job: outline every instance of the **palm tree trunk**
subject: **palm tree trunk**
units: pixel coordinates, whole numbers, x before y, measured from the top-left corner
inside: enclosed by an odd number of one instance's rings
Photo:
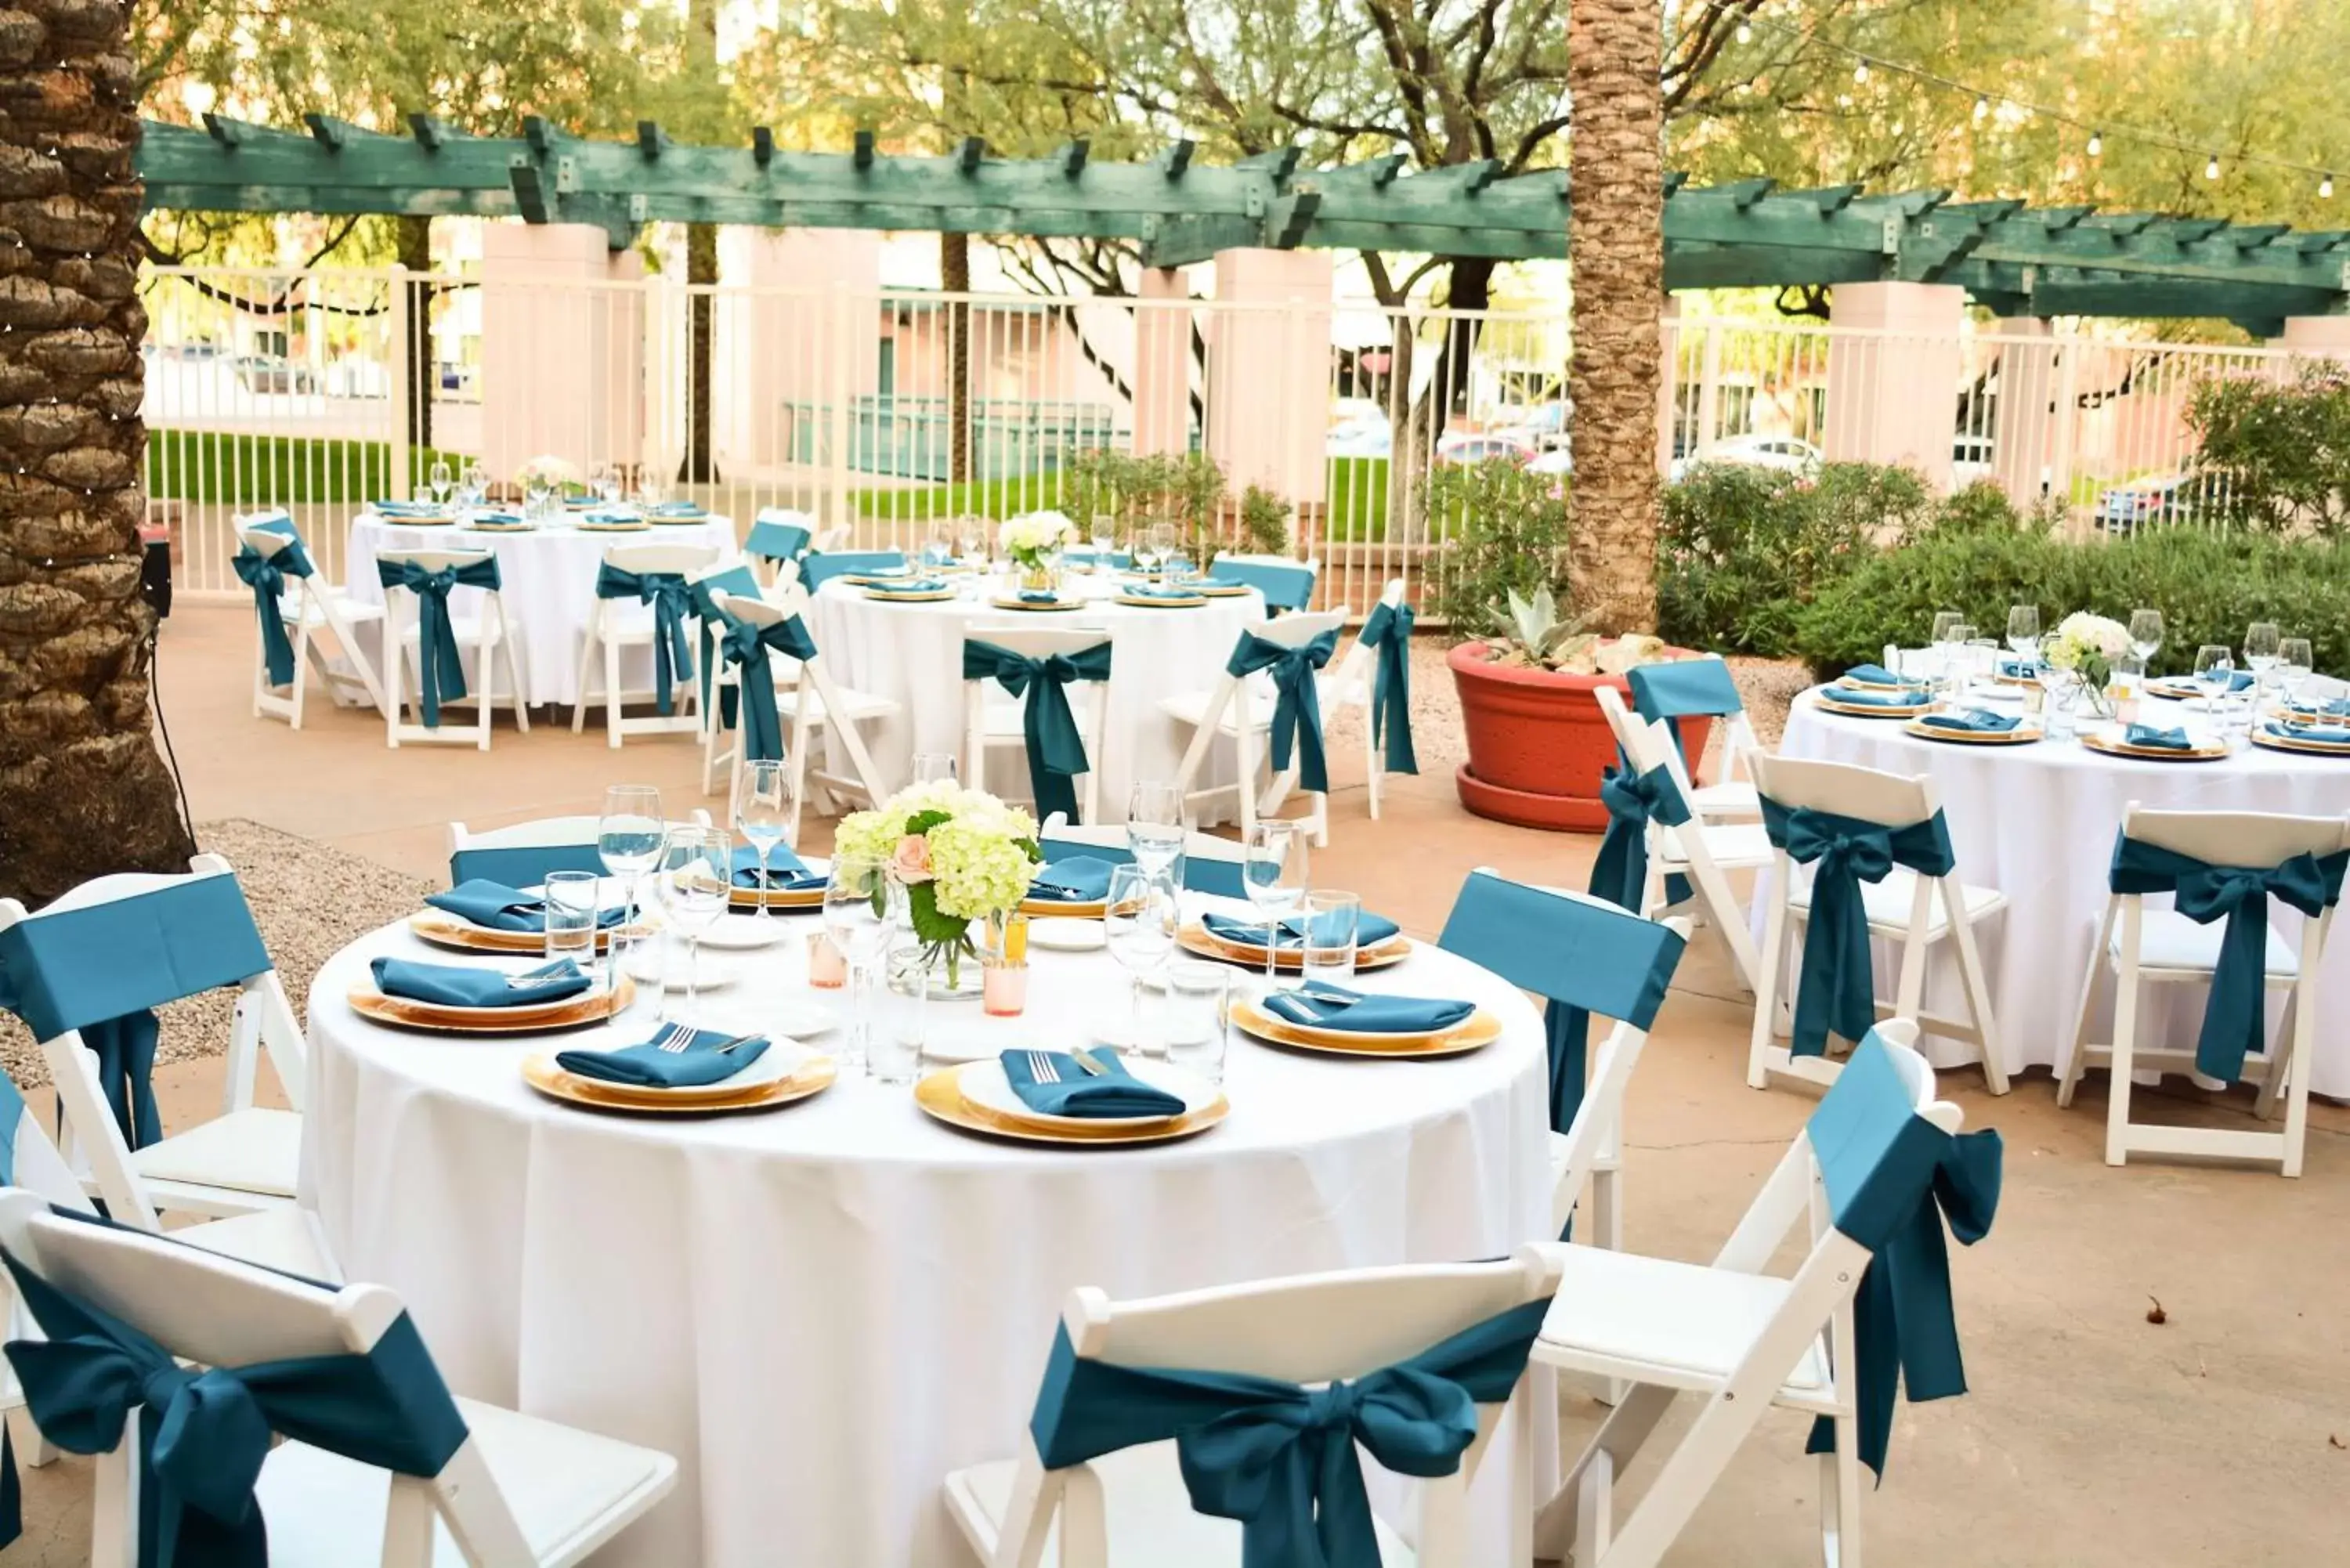
[[[956,298],[949,304],[946,314],[947,348],[946,386],[950,453],[949,480],[955,484],[967,483],[972,478],[972,430],[970,413],[971,349],[969,340],[971,316],[969,303]],[[941,233],[941,291],[951,296],[968,295],[971,289],[970,236],[964,233]],[[956,504],[958,510],[972,510],[967,500]]]
[[[1569,256],[1573,288],[1570,384],[1575,498],[1568,580],[1573,606],[1596,629],[1609,633],[1653,630],[1656,614],[1654,561],[1660,511],[1656,430],[1661,367],[1662,283],[1661,13],[1659,0],[1572,0],[1567,26],[1571,104]]]
[[[0,191],[9,243],[0,245],[0,894],[42,902],[96,875],[122,870],[182,870],[192,847],[151,729],[149,670],[156,618],[139,595],[144,440],[140,343],[146,319],[137,296],[140,188],[132,165],[139,130],[126,57],[126,8],[66,0],[13,0],[21,26],[0,30]]]
[[[718,482],[712,452],[712,368],[714,296],[710,289],[718,283],[717,227],[710,223],[690,223],[687,229],[687,281],[690,286],[687,328],[687,426],[685,450],[677,476],[681,482],[705,484]]]

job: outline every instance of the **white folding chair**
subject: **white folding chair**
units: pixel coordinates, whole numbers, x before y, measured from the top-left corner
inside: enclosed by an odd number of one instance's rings
[[[1937,1099],[1931,1067],[1910,1046],[1915,1032],[1902,1022],[1879,1025],[1796,1137],[1711,1265],[1699,1265],[1573,1243],[1546,1248],[1561,1265],[1561,1285],[1534,1351],[1529,1381],[1538,1367],[1602,1376],[1629,1385],[1536,1521],[1535,1556],[1573,1560],[1577,1568],[1649,1568],[1658,1563],[1770,1405],[1832,1422],[1835,1451],[1820,1455],[1822,1556],[1830,1568],[1860,1568],[1862,1480],[1852,1303],[1875,1250],[1843,1229],[1876,1230],[1866,1206],[1926,1201],[1940,1139],[1907,1130],[1913,1117],[1947,1137],[1961,1126],[1959,1107]],[[1637,1504],[1618,1518],[1615,1484],[1682,1393],[1700,1395],[1704,1408],[1655,1469]],[[1812,1246],[1790,1278],[1766,1272],[1783,1239],[1809,1220]]]
[[[1634,693],[1633,711],[1644,720],[1665,722],[1691,787],[1687,792],[1690,805],[1700,819],[1710,822],[1752,820],[1759,815],[1760,806],[1748,760],[1762,746],[1742,704],[1720,712],[1671,712],[1654,689],[1692,673],[1720,684],[1725,701],[1736,694],[1735,683],[1721,656],[1710,654],[1698,659],[1638,668],[1627,674]],[[1684,716],[1711,718],[1720,744],[1721,766],[1711,783],[1697,783],[1701,757],[1682,753],[1678,723]]]
[[[573,733],[582,733],[593,688],[601,684],[608,746],[619,750],[626,733],[701,733],[703,722],[699,709],[697,672],[690,667],[675,670],[671,714],[624,715],[626,701],[653,701],[656,692],[650,687],[623,691],[620,672],[623,651],[642,647],[653,658],[658,628],[654,609],[643,602],[597,597],[592,600],[589,618],[583,632],[572,723]],[[602,552],[603,564],[641,577],[661,574],[691,578],[705,572],[717,558],[718,550],[706,545],[611,545]]]
[[[725,717],[730,694],[739,692],[737,671],[717,647],[714,595],[722,591],[771,600],[798,580],[797,563],[785,561],[777,567],[772,584],[763,587],[747,563],[735,562],[713,567],[690,578],[689,587],[696,606],[695,648],[702,665],[697,671],[697,709],[702,723],[702,793],[712,795],[734,764],[734,726]],[[779,652],[771,652],[768,666],[778,689],[795,684],[799,677],[798,662]]]
[[[1478,1263],[1417,1265],[1302,1276],[1122,1303],[1087,1286],[1071,1293],[1054,1355],[1123,1366],[1243,1375],[1309,1386],[1357,1378],[1411,1357],[1512,1309],[1549,1299],[1555,1286],[1554,1270],[1530,1247],[1505,1260]],[[1182,1568],[1211,1568],[1241,1562],[1240,1524],[1192,1511],[1170,1440],[1142,1444],[1047,1469],[1037,1435],[1041,1423],[1025,1423],[1020,1458],[951,1472],[945,1480],[946,1506],[975,1554],[991,1568],[1097,1568],[1144,1562]],[[1471,1563],[1466,1501],[1506,1409],[1513,1424],[1513,1481],[1522,1482],[1532,1402],[1522,1397],[1477,1407],[1478,1432],[1454,1473],[1420,1481],[1417,1538],[1409,1547],[1377,1522],[1381,1558],[1434,1568],[1465,1568]],[[1522,1512],[1512,1521],[1512,1563],[1526,1561]]]
[[[1238,842],[1191,829],[1186,831],[1181,858],[1183,887],[1188,890],[1236,898],[1246,897],[1243,867],[1246,859],[1245,846]],[[1056,857],[1058,848],[1108,851],[1105,857],[1118,862],[1130,860],[1126,828],[1120,825],[1073,824],[1060,812],[1045,818],[1038,834],[1048,861]]]
[[[861,722],[892,718],[902,710],[896,701],[839,686],[831,680],[819,655],[798,662],[796,680],[788,685],[776,680],[777,714],[791,725],[785,750],[794,781],[793,809],[786,841],[795,841],[799,816],[811,780],[824,794],[823,808],[829,811],[835,796],[861,797],[877,805],[890,794],[858,728]],[[804,618],[810,596],[795,583],[776,590],[772,599],[719,591],[711,596],[720,612],[761,628]],[[814,763],[810,753],[819,730],[827,731],[847,755],[852,772],[847,774]],[[740,791],[747,748],[741,741],[733,748],[729,796],[731,815]],[[770,669],[780,660],[771,654]]]
[[[463,696],[440,695],[442,707],[472,705],[477,717],[473,726],[428,725],[422,722],[421,624],[413,608],[403,614],[400,607],[402,590],[386,587],[382,661],[388,676],[387,742],[394,750],[404,742],[473,743],[484,752],[491,747],[492,715],[496,703],[495,663],[503,659],[516,728],[527,733],[529,722],[522,677],[520,628],[507,616],[501,591],[495,587],[454,589],[481,595],[480,601],[470,615],[459,615],[451,605],[451,626],[461,651],[470,646],[474,653],[474,671]],[[483,550],[400,550],[380,552],[379,562],[391,565],[412,564],[427,571],[438,571],[493,558],[493,552]],[[411,657],[418,660],[418,722],[401,720]]]
[[[104,1199],[111,1213],[127,1223],[155,1230],[159,1210],[179,1210],[212,1217],[249,1214],[289,1205],[296,1189],[305,1082],[305,1041],[274,967],[264,967],[241,981],[231,1029],[221,1115],[133,1151],[116,1118],[79,1027],[63,1028],[39,1040],[77,1154],[88,1162],[84,1186]],[[142,997],[124,1010],[133,1011],[211,989],[209,982],[190,988],[175,941],[187,940],[186,923],[201,920],[209,929],[195,937],[198,946],[215,950],[239,936],[229,924],[236,915],[251,920],[229,863],[216,855],[194,856],[187,875],[123,874],[95,878],[32,913],[16,899],[0,898],[0,956],[9,951],[14,928],[25,927],[21,961],[38,972],[43,921],[78,943],[106,938],[86,934],[79,914],[102,908],[143,903],[137,940],[111,950],[124,994]],[[257,1061],[265,1049],[292,1110],[254,1105]],[[266,962],[255,933],[251,947]],[[226,896],[209,882],[224,879]]]
[[[987,753],[1008,748],[1025,756],[1024,712],[1035,689],[1014,699],[993,678],[964,680],[963,779],[979,787],[987,777]],[[1033,659],[1082,653],[1112,640],[1106,626],[993,622],[970,625],[963,640],[990,643]],[[1097,816],[1099,776],[1105,753],[1108,690],[1107,681],[1071,680],[1066,691],[1077,722],[1090,767],[1077,785],[1079,815],[1088,823]],[[1005,798],[1024,798],[1015,792]]]
[[[821,529],[808,547],[808,553],[820,554],[838,553],[848,548],[853,538],[853,530],[847,524],[836,524]]]
[[[1973,1044],[1992,1094],[2007,1094],[2009,1080],[1974,927],[2008,903],[2002,892],[1966,883],[1956,871],[1928,877],[1896,864],[1882,880],[1860,884],[1869,935],[1902,943],[1894,1002],[1876,1002],[1876,1016],[1914,1019],[1927,1033]],[[1796,998],[1787,973],[1793,963],[1796,928],[1807,928],[1813,908],[1810,877],[1797,884],[1796,864],[1783,849],[1774,849],[1750,1048],[1748,1083],[1762,1089],[1773,1074],[1821,1085],[1834,1083],[1839,1065],[1827,1055],[1796,1055],[1775,1037]],[[1909,777],[1830,762],[1758,754],[1752,759],[1762,796],[1782,807],[1823,812],[1893,829],[1928,822],[1939,813],[1939,794],[1930,775]],[[1963,1020],[1923,1011],[1926,973],[1933,947],[1948,940],[1952,946],[1970,1016]]]
[[[475,833],[461,821],[450,822],[450,879],[452,886],[482,877],[519,888],[539,885],[549,872],[562,870],[605,871],[599,851],[600,818],[585,815],[541,818]],[[708,811],[697,807],[687,821],[671,826],[711,826]]]
[[[1237,796],[1242,837],[1245,840],[1260,815],[1274,815],[1298,781],[1304,743],[1300,734],[1288,767],[1273,775],[1261,796],[1254,783],[1261,754],[1270,770],[1270,736],[1278,697],[1271,681],[1262,672],[1243,679],[1221,671],[1214,686],[1161,700],[1160,711],[1193,732],[1177,775],[1187,813],[1195,803],[1230,794]],[[1285,616],[1243,634],[1295,649],[1345,624],[1349,611],[1343,606],[1329,611]],[[1233,741],[1238,784],[1201,789],[1197,781],[1219,736]],[[1327,795],[1318,792],[1304,792],[1311,796],[1311,809],[1304,819],[1318,846],[1327,844]],[[1340,663],[1340,677],[1360,677],[1367,669],[1371,655],[1357,641]]]
[[[2264,928],[2263,992],[2283,991],[2287,997],[2279,1035],[2245,1060],[2243,1079],[2260,1084],[2255,1113],[2263,1122],[2273,1117],[2280,1093],[2288,1089],[2284,1127],[2277,1132],[2150,1125],[2130,1119],[2134,1072],[2180,1073],[2194,1071],[2197,1052],[2140,1044],[2137,1038],[2142,985],[2210,985],[2221,950],[2225,923],[2199,924],[2173,909],[2146,909],[2143,893],[2111,894],[2091,954],[2073,1030],[2073,1049],[2058,1085],[2058,1106],[2070,1106],[2085,1069],[2103,1065],[2110,1074],[2106,1163],[2123,1166],[2132,1151],[2276,1164],[2286,1178],[2302,1174],[2311,1067],[2315,1045],[2317,980],[2334,909],[2303,922],[2298,944],[2289,943],[2271,926]],[[2350,847],[2350,820],[2247,813],[2151,811],[2128,804],[2120,831],[2127,837],[2214,866],[2266,869],[2303,855],[2325,857]],[[2092,1044],[2087,1036],[2100,978],[2109,969],[2116,978],[2113,1041]]]
[[[307,684],[304,670],[314,671],[338,707],[372,706],[381,711],[386,706],[385,691],[371,656],[356,634],[356,627],[382,619],[382,607],[354,601],[338,589],[322,583],[314,575],[288,577],[276,611],[296,650],[294,679],[282,694],[271,682],[256,629],[253,715],[284,717],[295,730],[302,728]],[[285,513],[239,514],[234,521],[239,545],[270,559],[300,542]],[[348,664],[348,670],[338,667],[338,659]]]
[[[743,556],[755,566],[763,587],[774,586],[782,568],[795,567],[796,559],[815,544],[816,526],[814,515],[793,508],[765,507],[759,510],[743,545]]]
[[[1319,558],[1310,556],[1302,561],[1281,554],[1222,553],[1216,556],[1211,575],[1256,588],[1267,604],[1269,615],[1274,617],[1304,610],[1310,606],[1320,571]]]
[[[1363,641],[1360,635],[1334,666],[1321,673],[1319,697],[1326,723],[1336,712],[1347,708],[1360,710],[1368,815],[1375,821],[1380,816],[1385,774],[1383,750],[1374,736],[1374,698],[1378,649]],[[1408,587],[1402,576],[1388,580],[1378,603],[1393,608],[1403,606]]]
[[[272,1564],[379,1563],[384,1568],[414,1568],[461,1561],[478,1568],[564,1568],[581,1561],[657,1503],[675,1485],[676,1461],[668,1455],[474,1401],[453,1400],[465,1431],[462,1443],[433,1477],[396,1474],[300,1441],[286,1440],[270,1450],[254,1492],[266,1525]],[[224,1369],[308,1358],[370,1355],[388,1334],[414,1334],[399,1297],[380,1285],[325,1286],[128,1229],[57,1217],[35,1192],[0,1190],[0,1243],[21,1268],[82,1305],[106,1314],[189,1364]],[[94,1568],[135,1568],[140,1557],[138,1436],[140,1421],[128,1424],[129,1439],[97,1458],[90,1561]],[[402,1397],[423,1414],[451,1397],[441,1387],[403,1389]]]

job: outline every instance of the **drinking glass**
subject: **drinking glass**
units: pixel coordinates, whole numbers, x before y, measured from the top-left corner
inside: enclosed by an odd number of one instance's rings
[[[1976,629],[1970,623],[1958,622],[1948,628],[1948,640],[1944,651],[1944,676],[1950,698],[1954,701],[1963,700],[1969,685],[1970,654],[1968,648],[1976,639]]]
[[[910,778],[914,784],[939,782],[955,783],[958,778],[958,762],[951,753],[917,753],[912,757]]]
[[[795,802],[795,784],[788,763],[779,759],[746,762],[735,804],[734,827],[758,852],[760,898],[757,919],[765,922],[774,919],[769,907],[768,876],[770,853],[775,845],[785,842],[791,829]]]
[[[2036,663],[2041,643],[2041,616],[2036,606],[2021,605],[2011,607],[2008,618],[2006,638],[2009,648],[2028,664]]]
[[[446,458],[437,458],[429,468],[427,482],[437,505],[444,504],[454,485],[453,467]]]
[[[1095,553],[1095,566],[1097,570],[1107,570],[1110,566],[1110,556],[1114,551],[1116,534],[1114,515],[1096,513],[1090,519],[1089,541]]]
[[[2132,613],[2128,627],[2131,651],[2146,663],[2150,671],[2152,657],[2164,641],[2165,625],[2162,612],[2150,608],[2140,608]]]
[[[599,461],[590,464],[587,472],[585,481],[590,493],[601,499],[607,485],[610,481],[610,467],[608,463]]]
[[[1266,979],[1268,992],[1277,985],[1279,941],[1282,922],[1300,907],[1307,889],[1307,839],[1295,822],[1278,821],[1256,823],[1248,836],[1243,865],[1244,891],[1266,924]]]
[[[477,460],[467,464],[462,478],[463,491],[462,500],[467,504],[479,507],[486,501],[491,481],[487,468]]]
[[[2276,670],[2281,691],[2287,707],[2292,707],[2300,688],[2314,671],[2311,639],[2303,638],[2280,639]]]
[[[1137,863],[1154,872],[1170,872],[1182,850],[1185,840],[1181,817],[1182,794],[1178,784],[1145,781],[1132,785],[1129,795],[1127,828],[1128,846]]]
[[[1930,646],[1939,657],[1939,662],[1947,672],[1952,630],[1963,623],[1963,614],[1950,610],[1938,610],[1934,615],[1929,641]]]
[[[2216,715],[2220,699],[2231,689],[2233,666],[2230,649],[2221,645],[2200,645],[2195,659],[2194,678],[2205,695],[2205,710]]]
[[[1154,1053],[1146,1046],[1142,995],[1145,979],[1165,964],[1173,948],[1175,937],[1175,902],[1171,882],[1138,864],[1113,867],[1105,909],[1106,938],[1111,955],[1130,974],[1130,1045],[1138,1054],[1160,1054],[1165,1048]]]
[[[569,958],[584,971],[592,970],[595,956],[599,879],[592,871],[560,870],[546,874],[542,889],[546,916],[545,958],[551,962]]]
[[[828,936],[848,966],[853,1018],[844,1065],[861,1066],[868,1059],[870,1028],[872,971],[886,951],[891,931],[891,891],[883,860],[872,857],[836,855],[830,862],[822,915]]]
[[[983,565],[986,560],[986,531],[984,519],[972,514],[965,514],[958,520],[957,532],[961,554],[965,561],[975,566]]]
[[[639,892],[639,880],[653,867],[660,856],[666,830],[660,792],[652,786],[615,785],[607,789],[598,825],[598,855],[608,873],[622,881],[629,907],[627,918],[633,919]]]
[[[723,830],[682,826],[667,833],[657,870],[658,885],[670,925],[686,935],[688,949],[688,972],[685,1013],[691,1018],[698,996],[698,961],[700,939],[726,910],[732,884],[731,838]]]
[[[1361,906],[1358,895],[1336,890],[1316,889],[1307,891],[1304,902],[1305,928],[1301,956],[1301,989],[1311,991],[1317,980],[1344,987],[1355,978]]]
[[[2278,663],[2281,635],[2276,622],[2256,621],[2248,626],[2243,649],[2246,665],[2255,675],[2255,691],[2266,684],[2268,673]]]
[[[1165,1012],[1168,1061],[1211,1083],[1222,1083],[1229,1044],[1232,972],[1222,964],[1199,961],[1182,961],[1167,966]]]
[[[1152,552],[1161,572],[1175,556],[1179,546],[1178,533],[1174,524],[1163,521],[1153,524],[1150,533]]]
[[[918,1077],[926,1038],[930,970],[929,956],[903,914],[890,920],[882,966],[886,981],[875,988],[878,1020],[867,1044],[867,1077],[879,1084],[899,1086],[910,1085]]]

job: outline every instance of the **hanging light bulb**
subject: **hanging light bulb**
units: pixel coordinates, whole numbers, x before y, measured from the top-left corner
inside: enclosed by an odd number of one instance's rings
[[[2216,181],[2220,176],[2220,161],[2215,153],[2208,160],[2204,171],[2204,178],[2208,181]]]
[[[1752,42],[1753,35],[1752,26],[1742,21],[1736,26],[1734,36],[1737,43],[1744,45]]]
[[[2085,150],[2088,157],[2095,158],[2100,156],[2102,151],[2102,134],[2100,130],[2093,130],[2088,138]]]
[[[1853,75],[1854,81],[1857,84],[1865,84],[1869,78],[1869,66],[1864,58],[1856,65]]]
[[[1986,96],[1979,96],[1975,102],[1972,112],[1972,119],[1979,123],[1985,119],[1991,112],[1991,99]]]
[[[2329,171],[2323,178],[2318,188],[2318,194],[2321,199],[2330,199],[2334,196],[2334,178]]]

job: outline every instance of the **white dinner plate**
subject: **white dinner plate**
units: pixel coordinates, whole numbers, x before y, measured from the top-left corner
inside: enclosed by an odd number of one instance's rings
[[[797,927],[776,914],[762,920],[754,912],[730,912],[714,922],[701,937],[704,949],[737,951],[761,950],[781,941],[797,930],[805,932],[806,926]]]
[[[999,1060],[993,1058],[964,1064],[959,1070],[959,1088],[966,1100],[984,1110],[1018,1120],[1054,1127],[1093,1128],[1140,1127],[1173,1119],[1170,1116],[1104,1117],[1051,1116],[1029,1108],[1014,1091]],[[1188,1072],[1162,1062],[1128,1057],[1123,1059],[1127,1071],[1135,1077],[1182,1097],[1185,1116],[1205,1109],[1221,1098],[1221,1089]]]
[[[735,1004],[749,1008],[758,1026],[778,1034],[805,1039],[820,1035],[838,1026],[838,1014],[827,1004],[805,997],[792,996],[780,999],[764,999]]]
[[[1030,919],[1028,926],[1028,940],[1033,947],[1063,951],[1088,951],[1101,950],[1107,946],[1106,927],[1102,921],[1065,917],[1036,917]]]

